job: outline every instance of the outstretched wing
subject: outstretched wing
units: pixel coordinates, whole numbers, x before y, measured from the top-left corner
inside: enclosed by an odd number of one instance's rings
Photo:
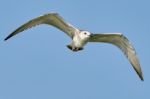
[[[127,57],[130,62],[132,65],[134,69],[142,81],[143,80],[144,80],[142,72],[139,61],[137,57],[136,52],[134,48],[126,37],[119,33],[115,33],[113,34],[92,34],[89,40],[89,42],[99,42],[110,43],[117,46],[118,47],[122,50]]]
[[[23,31],[38,25],[42,24],[46,24],[51,25],[61,30],[66,33],[66,34],[72,38],[74,34],[78,29],[74,27],[70,24],[64,21],[64,20],[59,14],[55,13],[49,13],[51,14],[47,14],[36,18],[31,20],[23,25],[21,26],[5,38],[5,40],[6,40],[15,35]]]

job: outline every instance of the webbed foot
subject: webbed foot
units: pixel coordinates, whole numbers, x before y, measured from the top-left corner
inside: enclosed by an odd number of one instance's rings
[[[71,45],[67,45],[67,47],[71,50],[75,52],[82,50],[84,49],[81,47],[72,47]]]

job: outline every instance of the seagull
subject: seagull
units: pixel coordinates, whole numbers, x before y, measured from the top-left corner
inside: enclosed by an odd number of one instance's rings
[[[134,69],[141,80],[142,81],[144,80],[142,72],[139,61],[137,57],[136,52],[134,48],[127,38],[121,33],[110,33],[94,34],[90,32],[83,30],[81,30],[75,27],[69,23],[64,20],[58,13],[50,13],[38,17],[31,20],[21,26],[14,31],[4,39],[5,41],[7,40],[13,36],[23,31],[31,28],[41,24],[45,24],[53,26],[67,34],[72,40],[71,44],[67,45],[68,48],[74,52],[76,52],[82,50],[83,50],[84,46],[89,42],[93,42],[108,43],[112,44],[116,46],[120,49],[122,50],[122,51],[128,59]]]

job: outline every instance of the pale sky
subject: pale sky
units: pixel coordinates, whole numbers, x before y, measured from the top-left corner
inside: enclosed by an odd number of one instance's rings
[[[150,0],[77,0],[32,0],[0,0],[0,20],[1,18],[0,27],[0,60],[1,58],[0,67],[0,99],[150,99],[150,77],[148,77],[150,74],[150,43],[150,28],[150,10]],[[124,34],[131,42],[134,46],[138,55],[144,75],[145,81],[141,82],[131,65],[122,52],[116,47],[112,45],[100,43],[95,44],[89,43],[84,49],[84,50],[77,53],[72,52],[66,47],[72,40],[63,33],[63,32],[53,27],[42,25],[26,31],[19,34],[6,42],[3,41],[5,37],[21,25],[30,20],[44,14],[50,13],[51,12],[57,12],[68,22],[77,27],[83,30],[87,30],[93,33],[108,33],[119,32]]]

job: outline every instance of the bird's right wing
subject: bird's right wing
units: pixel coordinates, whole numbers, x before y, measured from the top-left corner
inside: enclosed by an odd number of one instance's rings
[[[6,40],[19,33],[23,31],[38,25],[42,24],[46,24],[51,25],[61,30],[66,33],[66,34],[72,38],[75,32],[79,30],[78,29],[74,27],[70,24],[64,21],[64,19],[57,13],[49,13],[51,14],[47,14],[36,18],[31,20],[18,28],[4,39]]]
[[[141,79],[142,80],[144,80],[142,72],[139,61],[137,57],[136,52],[134,48],[127,38],[121,34],[119,33],[115,33],[111,34],[92,34],[89,40],[89,42],[100,42],[109,43],[115,45],[122,50],[127,57],[130,62],[132,65],[134,69],[138,75]]]

